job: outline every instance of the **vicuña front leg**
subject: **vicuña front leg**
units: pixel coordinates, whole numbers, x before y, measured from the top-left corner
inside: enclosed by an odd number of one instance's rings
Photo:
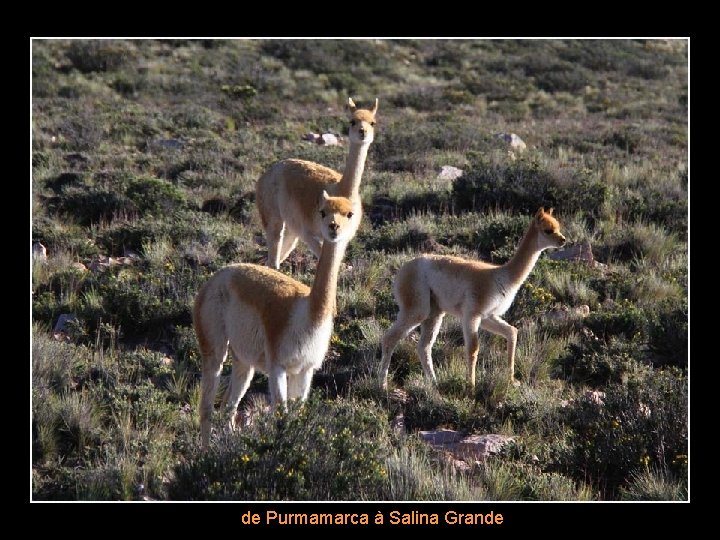
[[[465,347],[465,351],[468,373],[468,377],[472,391],[474,392],[476,380],[475,373],[479,348],[479,341],[478,332],[481,322],[481,318],[477,316],[466,315],[463,322],[463,331]]]
[[[308,369],[296,374],[288,374],[288,399],[299,399],[303,401],[307,399],[310,390],[312,378],[314,373],[314,369]]]
[[[514,377],[514,360],[516,348],[518,330],[498,316],[492,316],[483,320],[481,326],[484,329],[501,336],[507,340],[507,354],[510,380],[511,384],[518,384]]]
[[[287,401],[287,373],[284,367],[278,366],[274,361],[271,365],[275,364],[271,369],[268,377],[271,403],[274,406],[284,406]]]

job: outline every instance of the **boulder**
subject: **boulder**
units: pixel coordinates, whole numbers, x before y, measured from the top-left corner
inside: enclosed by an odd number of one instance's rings
[[[498,133],[497,137],[507,143],[510,148],[515,151],[520,152],[524,151],[527,147],[526,143],[517,135],[514,133]]]
[[[453,180],[460,177],[464,174],[463,170],[453,166],[446,165],[442,167],[438,175],[437,179],[442,180]]]
[[[545,316],[548,320],[557,321],[568,321],[583,318],[588,316],[590,312],[590,309],[588,305],[583,305],[572,308],[564,307],[558,309],[554,309],[546,313]]]
[[[571,244],[561,249],[556,250],[549,253],[548,257],[553,260],[570,260],[587,262],[593,265],[594,259],[590,242],[586,240],[583,242]]]

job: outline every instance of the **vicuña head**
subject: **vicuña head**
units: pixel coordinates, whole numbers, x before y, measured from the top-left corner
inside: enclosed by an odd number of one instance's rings
[[[202,372],[200,417],[202,445],[207,448],[210,437],[211,419],[222,365],[230,352],[232,356],[232,372],[225,402],[230,414],[230,427],[234,428],[237,405],[245,394],[256,369],[268,374],[271,404],[284,403],[289,398],[307,399],[314,371],[320,367],[326,353],[332,332],[339,267],[347,245],[356,232],[361,219],[349,198],[332,197],[323,191],[313,205],[312,214],[324,240],[312,288],[275,270],[252,264],[234,264],[217,271],[198,292],[193,307],[193,322],[202,358]]]
[[[546,211],[541,207],[535,215],[514,256],[506,263],[500,266],[484,262],[450,256],[423,255],[406,263],[399,269],[394,282],[394,295],[400,309],[396,320],[382,338],[382,357],[379,382],[387,389],[387,379],[392,353],[399,340],[408,335],[411,330],[420,325],[421,335],[417,349],[426,376],[436,383],[431,352],[446,312],[462,319],[468,375],[471,387],[475,388],[475,370],[479,348],[478,329],[482,328],[507,339],[507,355],[510,381],[514,382],[514,359],[517,340],[517,329],[500,318],[510,307],[519,288],[527,278],[543,250],[562,246],[566,239],[560,232],[560,224],[553,215],[553,208]]]
[[[259,179],[256,186],[256,201],[262,224],[266,234],[268,249],[267,265],[277,269],[295,248],[299,239],[303,240],[315,255],[319,256],[323,238],[313,215],[312,204],[325,189],[330,195],[346,197],[353,201],[358,213],[362,213],[359,190],[369,147],[373,141],[378,105],[377,98],[372,109],[359,109],[350,97],[348,101],[349,119],[349,150],[343,174],[317,163],[295,159],[288,159],[275,163]]]

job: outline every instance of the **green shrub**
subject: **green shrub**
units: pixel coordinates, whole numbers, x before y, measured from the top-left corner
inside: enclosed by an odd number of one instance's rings
[[[177,187],[167,181],[155,178],[136,178],[131,181],[127,189],[126,194],[135,204],[141,213],[147,212],[154,214],[171,212],[185,204],[185,196]]]
[[[578,479],[590,479],[604,491],[606,495],[614,496],[618,487],[632,479],[630,475],[642,466],[661,467],[673,474],[686,475],[688,441],[687,415],[688,411],[687,397],[688,393],[687,378],[676,370],[654,371],[645,377],[630,380],[627,384],[611,384],[605,390],[604,405],[600,405],[589,399],[577,399],[572,406],[566,408],[568,424],[573,431],[571,451],[565,458],[564,469]]]
[[[608,196],[608,191],[605,185],[581,173],[571,180],[562,181],[535,163],[523,160],[518,160],[508,164],[495,164],[481,165],[467,172],[453,184],[452,198],[455,208],[459,210],[486,211],[497,209],[510,209],[531,216],[540,206],[560,208],[565,215],[579,211],[597,218]]]
[[[174,480],[168,489],[172,500],[375,500],[382,497],[386,489],[387,475],[384,456],[387,451],[388,429],[384,413],[375,406],[365,403],[341,400],[323,403],[314,397],[301,406],[297,403],[289,404],[287,412],[264,413],[259,415],[254,425],[245,433],[221,433],[207,452],[193,447],[185,460],[175,467]]]

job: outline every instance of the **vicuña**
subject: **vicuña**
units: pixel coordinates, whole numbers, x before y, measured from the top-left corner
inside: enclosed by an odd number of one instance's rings
[[[224,403],[230,409],[230,427],[234,428],[236,407],[246,392],[256,368],[268,375],[271,404],[285,403],[288,398],[307,399],[313,374],[320,366],[328,348],[332,332],[336,298],[338,271],[348,243],[355,234],[360,222],[360,216],[354,212],[352,202],[344,197],[331,197],[322,190],[318,201],[314,201],[313,218],[324,239],[312,288],[275,270],[252,264],[232,264],[216,272],[198,292],[193,309],[193,322],[202,358],[202,374],[200,416],[202,445],[206,448],[210,439],[211,419],[222,365],[230,350],[232,358],[232,375]]]
[[[300,237],[315,255],[319,257],[323,240],[322,232],[319,224],[314,218],[313,204],[324,190],[331,195],[349,198],[353,204],[353,212],[360,216],[362,212],[359,190],[369,147],[374,138],[375,117],[378,107],[377,98],[373,110],[359,109],[349,97],[350,124],[349,137],[350,143],[349,152],[343,174],[314,162],[296,159],[288,159],[277,162],[260,177],[256,186],[256,201],[268,246],[268,266],[277,269],[293,250]]]
[[[507,355],[510,381],[514,383],[514,360],[518,330],[501,318],[511,305],[517,292],[530,273],[543,250],[562,246],[566,239],[560,232],[560,223],[552,216],[553,208],[546,212],[542,207],[537,212],[513,257],[506,264],[499,266],[485,262],[450,256],[423,255],[405,263],[399,270],[394,281],[394,295],[400,309],[396,320],[382,338],[382,357],[379,382],[386,388],[389,365],[394,348],[414,328],[421,324],[421,335],[417,348],[425,375],[436,384],[436,379],[431,356],[431,349],[440,329],[444,315],[450,313],[462,320],[468,376],[471,386],[475,388],[475,370],[479,347],[478,329],[482,328],[507,339]]]

